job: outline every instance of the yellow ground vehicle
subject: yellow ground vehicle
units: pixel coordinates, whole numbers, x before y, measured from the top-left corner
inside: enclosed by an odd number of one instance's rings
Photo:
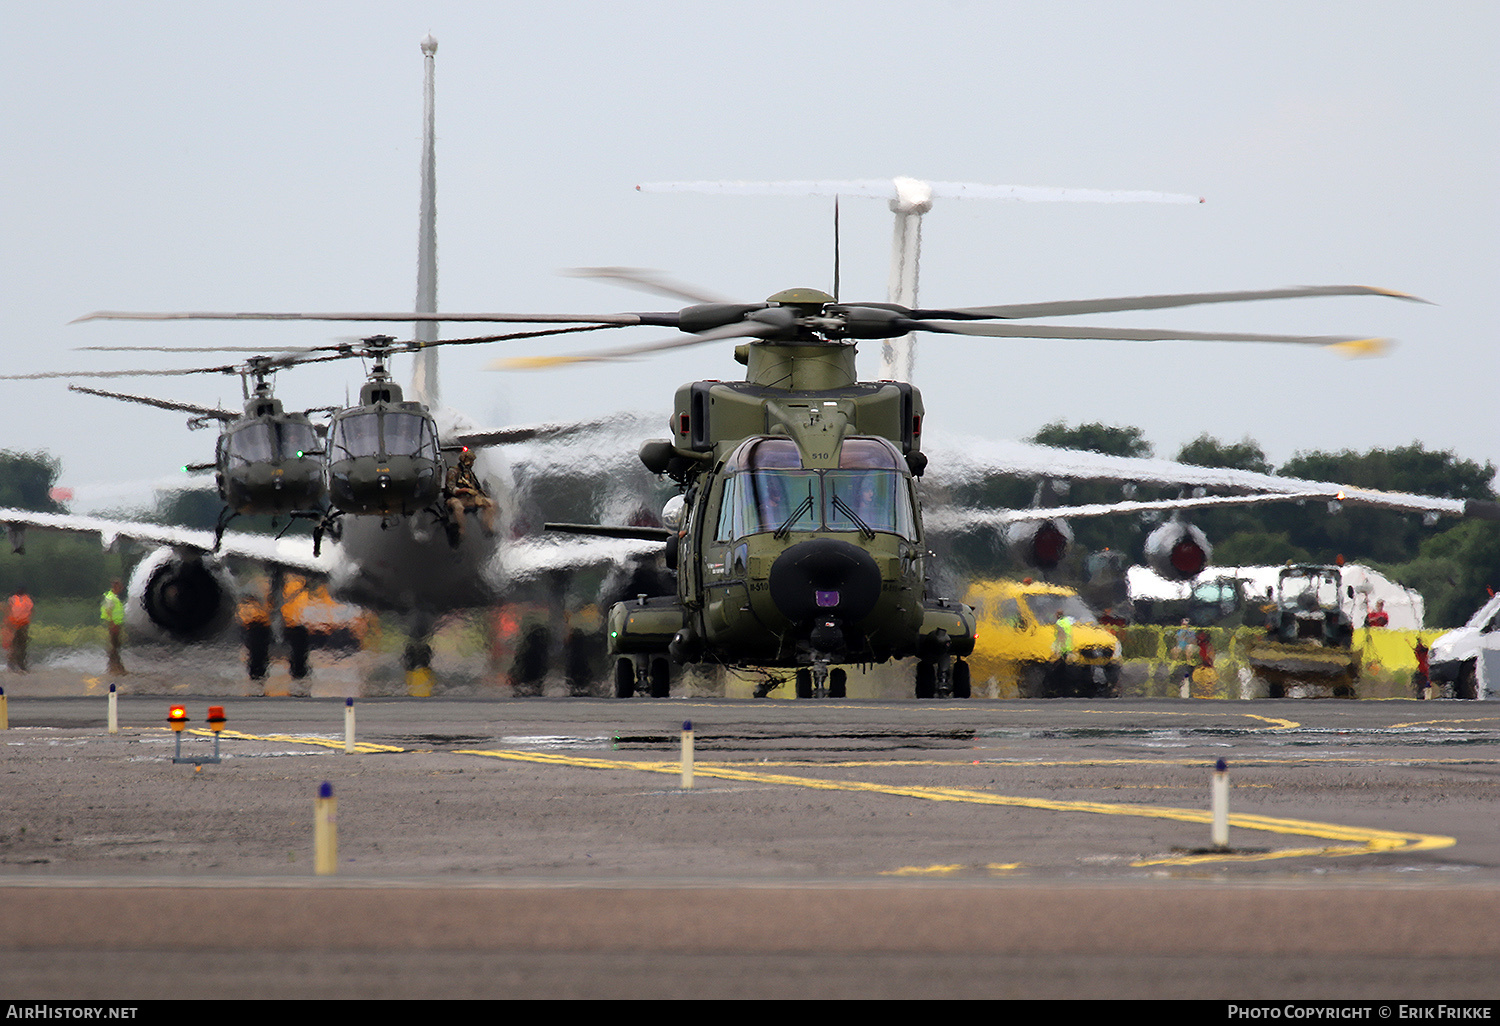
[[[963,601],[974,608],[979,630],[970,663],[975,694],[992,693],[999,697],[1116,697],[1121,669],[1121,648],[1115,636],[1099,624],[1092,610],[1069,588],[1027,581],[996,580],[974,582]],[[1059,643],[1059,613],[1071,620],[1071,628],[1063,628],[1063,643]]]

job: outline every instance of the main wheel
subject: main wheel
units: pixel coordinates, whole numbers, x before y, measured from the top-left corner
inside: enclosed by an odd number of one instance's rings
[[[636,672],[633,660],[626,658],[618,658],[615,664],[614,687],[614,694],[616,698],[631,698],[635,693]]]
[[[917,663],[915,685],[915,696],[919,699],[929,699],[935,697],[936,691],[936,665],[928,660],[921,660]]]
[[[812,671],[808,668],[798,668],[795,674],[795,693],[797,699],[810,699],[812,695]]]
[[[841,699],[846,698],[847,672],[842,668],[834,668],[830,671],[828,685],[828,698]]]
[[[1479,692],[1477,677],[1477,662],[1471,662],[1465,665],[1456,683],[1456,698],[1474,700],[1478,698]]]
[[[962,699],[967,699],[971,697],[971,677],[970,668],[965,660],[960,659],[954,662],[952,670],[952,697]]]
[[[670,690],[670,663],[664,658],[652,658],[650,663],[649,672],[650,696],[654,698],[665,698],[669,696]]]

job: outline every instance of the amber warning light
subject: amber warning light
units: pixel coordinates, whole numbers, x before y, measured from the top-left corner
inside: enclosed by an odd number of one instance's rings
[[[217,733],[223,730],[226,720],[222,706],[210,706],[208,712],[206,723],[207,722],[211,730]]]
[[[177,732],[181,732],[185,727],[187,723],[187,715],[185,707],[179,705],[170,707],[168,721],[172,729]]]

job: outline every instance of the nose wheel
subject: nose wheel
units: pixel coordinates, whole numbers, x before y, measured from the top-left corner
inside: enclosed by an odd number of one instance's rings
[[[846,697],[847,689],[847,671],[840,667],[830,667],[826,660],[817,660],[811,667],[799,668],[795,675],[795,685],[796,697],[800,699],[822,698],[841,699]]]
[[[614,694],[616,698],[629,698],[638,693],[644,693],[653,698],[668,698],[670,693],[670,662],[665,656],[654,655],[650,656],[621,656],[615,662]]]

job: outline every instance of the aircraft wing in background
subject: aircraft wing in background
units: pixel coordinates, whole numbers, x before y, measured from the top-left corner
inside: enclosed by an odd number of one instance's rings
[[[199,555],[212,553],[214,549],[214,532],[133,521],[66,514],[51,514],[0,507],[0,521],[6,525],[14,552],[24,552],[24,532],[29,528],[98,535],[106,549],[121,538],[167,547]],[[277,539],[269,535],[225,533],[218,555],[242,558],[307,574],[327,574],[333,569],[334,559],[331,555],[313,557],[311,540],[303,538]]]
[[[1485,500],[1455,499],[1359,488],[1334,482],[1318,482],[1234,469],[1199,467],[1163,459],[1120,457],[1019,442],[969,439],[934,443],[929,450],[932,474],[949,484],[962,483],[995,474],[1011,474],[1020,477],[1112,481],[1212,489],[1232,493],[1264,493],[1299,494],[1311,499],[1339,496],[1350,503],[1442,516],[1500,519],[1500,503]],[[1160,508],[1180,508],[1184,502],[1169,502]]]

